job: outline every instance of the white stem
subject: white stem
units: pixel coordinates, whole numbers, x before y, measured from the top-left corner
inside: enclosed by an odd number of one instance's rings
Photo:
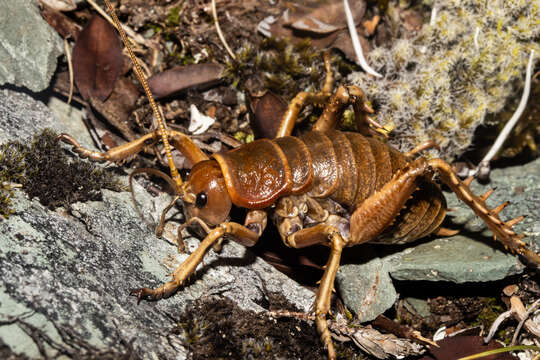
[[[497,138],[495,142],[489,151],[480,163],[478,167],[480,172],[480,168],[489,168],[489,163],[492,159],[497,153],[500,149],[513,128],[519,119],[526,107],[527,101],[530,93],[532,72],[534,51],[535,50],[531,50],[526,72],[525,83],[523,93],[518,107]]]
[[[383,76],[371,68],[364,57],[361,44],[360,43],[356,29],[356,27],[349,5],[348,0],[344,0],[344,6],[347,22],[348,28],[356,55],[357,55],[357,62],[365,72],[376,77],[381,77]]]
[[[479,51],[479,44],[478,39],[480,31],[480,27],[477,26],[475,30],[474,39],[474,44],[477,51]]]
[[[509,310],[499,315],[495,321],[493,322],[488,334],[484,339],[484,343],[489,343],[495,334],[497,330],[503,321],[512,316],[513,310]]]
[[[438,8],[435,6],[432,9],[430,19],[430,26],[434,26],[436,20]]]
[[[211,4],[212,8],[212,12],[218,35],[218,36],[232,59],[235,60],[235,56],[233,52],[229,46],[223,34],[219,24],[217,13],[216,4],[215,0],[212,0]]]

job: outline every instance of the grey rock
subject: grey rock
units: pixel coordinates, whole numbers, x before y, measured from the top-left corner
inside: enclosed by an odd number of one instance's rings
[[[23,86],[35,92],[42,91],[49,86],[50,79],[56,68],[57,58],[62,52],[62,44],[61,39],[54,29],[49,26],[40,15],[36,0],[0,0],[0,85],[7,83],[19,86]]]
[[[58,133],[66,132],[77,136],[77,140],[84,146],[93,147],[92,140],[88,134],[78,110],[70,107],[68,108],[66,104],[55,98],[48,99],[53,111],[42,102],[38,101],[26,94],[7,89],[0,89],[0,130],[0,144],[12,140],[30,139],[35,135],[41,132],[46,128],[52,129]]]
[[[190,301],[213,296],[226,296],[241,308],[260,312],[266,310],[258,304],[267,303],[268,293],[279,293],[302,311],[308,311],[314,299],[314,293],[300,286],[251,253],[244,247],[232,242],[226,242],[220,254],[210,251],[189,284],[172,297],[156,302],[143,302],[137,306],[135,298],[129,296],[130,288],[155,287],[170,279],[167,275],[189,255],[178,253],[174,238],[174,229],[168,228],[164,238],[158,240],[153,233],[153,228],[140,219],[127,192],[115,193],[104,189],[102,201],[73,204],[71,211],[60,208],[54,211],[45,208],[36,199],[31,200],[21,191],[17,191],[14,201],[15,214],[0,223],[0,345],[7,345],[13,353],[24,355],[34,359],[66,353],[73,357],[132,354],[143,359],[184,359],[187,355],[183,334],[176,335],[172,333],[180,314]],[[25,138],[47,125],[55,125],[50,112],[43,111],[41,103],[31,104],[31,98],[12,92],[3,92],[7,102],[21,100],[31,111],[13,123],[13,114],[4,109],[0,114],[0,134],[8,134],[7,138]],[[153,197],[136,185],[137,200],[147,219],[156,220],[169,200],[167,196]],[[200,240],[189,237],[186,241],[189,252],[195,249]]]
[[[336,276],[336,280],[339,285],[339,292],[346,306],[355,313],[357,318],[362,322],[373,320],[379,315],[392,306],[398,297],[387,269],[388,263],[382,261],[380,258],[376,257],[364,264],[352,266],[350,265],[341,266]]]

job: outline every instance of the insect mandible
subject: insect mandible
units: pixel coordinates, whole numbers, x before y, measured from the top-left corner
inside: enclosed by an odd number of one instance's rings
[[[275,138],[257,140],[232,150],[207,156],[188,136],[178,131],[166,129],[146,81],[133,55],[123,31],[110,4],[105,1],[133,61],[135,70],[144,88],[159,124],[159,129],[130,142],[103,153],[82,148],[70,135],[60,134],[59,139],[71,145],[79,156],[97,161],[120,161],[141,151],[145,147],[162,141],[168,158],[176,199],[182,200],[189,219],[180,228],[197,222],[207,233],[198,247],[172,274],[172,280],[155,289],[141,288],[130,292],[139,300],[158,300],[172,295],[189,278],[210,248],[226,236],[246,246],[254,246],[266,227],[268,216],[272,217],[285,244],[290,247],[301,248],[317,244],[329,246],[330,252],[314,303],[315,322],[322,341],[328,351],[328,359],[335,359],[336,355],[326,320],[334,282],[344,248],[368,242],[392,244],[410,242],[431,234],[446,234],[441,225],[446,213],[445,199],[434,179],[435,175],[444,183],[481,218],[505,247],[522,256],[533,265],[540,266],[540,256],[526,247],[521,236],[511,229],[523,216],[503,223],[498,214],[508,203],[489,209],[485,203],[492,190],[480,196],[474,195],[469,188],[472,177],[462,182],[444,160],[413,157],[428,145],[416,148],[404,154],[368,135],[372,127],[379,126],[367,116],[374,111],[366,104],[364,93],[357,86],[340,86],[332,95],[333,79],[329,58],[325,57],[327,76],[321,92],[301,92],[294,98],[283,117]],[[298,114],[306,104],[324,105],[324,110],[311,131],[299,137],[291,136]],[[170,150],[171,145],[183,154],[193,166],[188,178],[184,183],[173,162]],[[352,106],[360,133],[339,132],[335,129],[348,105]],[[233,206],[248,209],[244,224],[229,221],[229,215]]]

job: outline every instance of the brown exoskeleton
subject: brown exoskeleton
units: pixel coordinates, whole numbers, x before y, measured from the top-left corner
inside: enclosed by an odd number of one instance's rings
[[[484,202],[491,192],[476,197],[469,189],[471,179],[461,182],[448,164],[440,159],[412,158],[421,148],[404,154],[372,137],[334,130],[345,108],[352,105],[358,127],[368,133],[370,126],[378,126],[367,116],[374,111],[366,104],[362,91],[357,86],[340,86],[332,96],[333,80],[328,58],[324,58],[328,76],[322,91],[315,93],[302,92],[295,97],[284,116],[275,139],[261,139],[229,151],[207,156],[184,133],[166,129],[136,61],[134,65],[160,124],[159,129],[136,140],[101,153],[82,148],[71,136],[63,134],[58,138],[72,145],[79,155],[98,161],[118,161],[137,153],[147,146],[162,140],[169,160],[173,185],[187,212],[187,224],[197,223],[208,233],[197,249],[174,271],[172,280],[155,289],[143,288],[131,291],[138,299],[155,300],[170,296],[188,279],[209,249],[225,235],[246,246],[253,246],[264,231],[270,211],[285,244],[297,248],[320,244],[329,246],[330,253],[314,304],[317,328],[331,360],[336,358],[326,319],[330,306],[330,297],[343,248],[368,242],[405,243],[436,233],[445,233],[440,227],[446,212],[445,198],[433,180],[436,175],[485,222],[500,242],[536,266],[540,266],[540,257],[526,247],[520,236],[511,229],[522,217],[504,222],[497,215],[507,203],[490,210]],[[325,105],[323,113],[311,131],[299,137],[290,136],[300,110],[307,103]],[[187,181],[183,182],[172,161],[169,143],[181,152],[193,166]],[[243,224],[228,221],[232,206],[242,207],[249,210]],[[126,46],[131,51],[121,27],[117,24]],[[114,11],[106,1],[113,18],[117,21]]]

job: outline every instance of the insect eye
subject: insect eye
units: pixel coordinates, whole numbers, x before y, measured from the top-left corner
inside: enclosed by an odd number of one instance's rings
[[[206,193],[202,192],[201,192],[196,195],[195,205],[197,208],[201,208],[205,206],[207,203],[207,197]]]

